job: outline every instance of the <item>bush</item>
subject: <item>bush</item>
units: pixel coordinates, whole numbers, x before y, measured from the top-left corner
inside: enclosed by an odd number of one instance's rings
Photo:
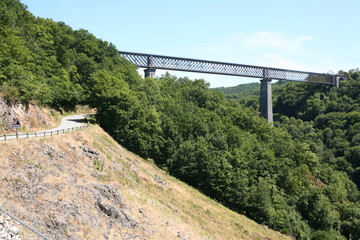
[[[340,235],[338,232],[334,231],[317,231],[313,234],[312,239],[313,240],[346,240],[346,238]]]
[[[10,101],[8,102],[13,103],[19,100],[19,93],[17,88],[9,85],[7,82],[4,82],[1,86],[1,93],[5,100]]]

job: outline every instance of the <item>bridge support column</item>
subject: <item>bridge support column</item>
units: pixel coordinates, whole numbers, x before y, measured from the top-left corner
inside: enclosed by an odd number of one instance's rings
[[[261,116],[267,119],[268,123],[272,123],[273,122],[273,118],[272,99],[272,94],[271,83],[271,79],[263,79],[259,81],[261,82],[260,90],[260,110]]]
[[[155,73],[156,69],[154,68],[148,68],[144,70],[145,76],[145,78],[150,77],[155,78]]]
[[[334,80],[334,84],[333,82],[335,88],[339,88],[340,79],[341,80],[342,80],[344,79],[340,76],[335,76]]]

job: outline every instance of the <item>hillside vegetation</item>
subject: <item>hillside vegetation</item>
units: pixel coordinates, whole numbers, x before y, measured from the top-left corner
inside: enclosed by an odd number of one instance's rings
[[[97,121],[114,139],[130,150],[147,159],[151,159],[164,170],[235,211],[297,239],[360,239],[360,215],[358,177],[359,146],[358,141],[359,128],[357,88],[359,80],[350,72],[352,79],[338,90],[299,85],[281,88],[274,109],[279,113],[275,127],[271,127],[265,120],[259,117],[256,107],[233,101],[227,101],[223,94],[211,89],[204,80],[191,80],[166,74],[156,79],[141,79],[135,67],[119,57],[115,46],[96,38],[85,30],[74,31],[63,23],[56,23],[48,19],[34,18],[18,0],[4,0],[0,5],[1,42],[0,49],[0,84],[4,96],[9,102],[18,99],[63,108],[72,108],[78,103],[89,104],[97,109]],[[341,110],[343,114],[333,113],[337,109]]]

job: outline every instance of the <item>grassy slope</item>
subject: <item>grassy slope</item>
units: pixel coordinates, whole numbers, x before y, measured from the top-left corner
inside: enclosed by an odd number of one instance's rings
[[[163,172],[150,162],[142,159],[120,146],[98,126],[91,126],[89,129],[62,135],[40,139],[17,140],[0,143],[0,204],[6,200],[5,209],[11,210],[19,217],[49,236],[55,236],[59,239],[104,239],[106,235],[111,239],[252,239],[290,239],[229,210],[190,187]],[[83,147],[89,147],[100,152],[96,160],[84,154]],[[100,201],[115,213],[106,215],[96,204]],[[33,233],[22,229],[23,239],[37,239]],[[112,192],[102,191],[105,185],[117,190]],[[125,216],[125,220],[119,216]]]

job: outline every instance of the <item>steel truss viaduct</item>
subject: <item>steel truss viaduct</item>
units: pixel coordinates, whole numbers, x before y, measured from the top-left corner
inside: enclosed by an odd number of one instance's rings
[[[141,68],[145,68],[145,77],[155,77],[155,73],[156,69],[192,72],[212,74],[236,76],[244,77],[259,78],[261,83],[260,96],[260,110],[261,114],[269,123],[273,122],[272,100],[271,81],[274,80],[295,81],[313,83],[332,85],[338,88],[340,80],[345,80],[346,76],[335,74],[329,74],[309,72],[283,69],[231,63],[194,59],[167,56],[141,53],[128,52],[120,51],[119,54],[132,63]]]

